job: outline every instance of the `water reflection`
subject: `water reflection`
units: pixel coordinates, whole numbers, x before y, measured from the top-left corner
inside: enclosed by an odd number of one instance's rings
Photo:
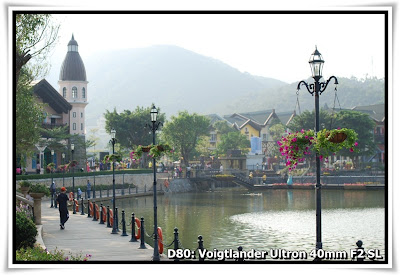
[[[169,244],[173,241],[173,230],[176,226],[179,230],[179,238],[184,248],[197,249],[197,236],[202,234],[205,248],[236,249],[240,244],[245,250],[256,249],[264,250],[274,248],[279,248],[293,250],[312,250],[315,246],[315,194],[313,190],[270,190],[262,192],[251,193],[245,190],[234,189],[230,190],[223,189],[214,192],[170,194],[158,197],[158,225],[163,228],[164,243]],[[324,249],[338,250],[354,248],[356,240],[363,240],[365,249],[374,248],[381,249],[383,255],[385,224],[385,198],[383,190],[323,190],[322,195],[322,235]],[[116,201],[120,210],[125,209],[127,218],[134,212],[137,218],[144,217],[148,235],[152,235],[153,225],[153,201],[151,196]],[[146,243],[153,244],[149,238]]]

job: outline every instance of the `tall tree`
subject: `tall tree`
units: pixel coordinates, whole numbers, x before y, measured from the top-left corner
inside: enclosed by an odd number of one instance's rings
[[[245,135],[238,131],[234,131],[236,132],[229,132],[221,136],[221,140],[217,145],[217,151],[218,155],[226,155],[228,150],[231,150],[238,149],[242,150],[242,153],[245,152],[247,153],[248,149],[250,146],[250,142],[246,137]]]
[[[129,150],[133,149],[138,145],[147,145],[152,143],[152,135],[149,134],[149,129],[145,124],[151,124],[150,117],[150,113],[151,107],[146,108],[137,106],[134,111],[126,110],[120,113],[116,112],[116,108],[111,112],[107,110],[104,116],[106,120],[106,124],[105,128],[107,132],[111,132],[111,128],[116,130],[116,138],[119,144],[124,148]],[[165,114],[160,112],[156,120],[162,123],[165,121]]]
[[[306,130],[311,129],[315,129],[315,111],[309,112],[311,111],[306,110],[298,116],[295,116],[293,120],[289,125],[290,130],[295,132],[296,131],[301,131],[301,129],[305,129]],[[320,129],[326,128],[330,128],[331,126],[332,117],[328,112],[324,110],[320,110],[319,116],[320,122]]]
[[[40,128],[44,118],[42,106],[37,102],[32,94],[32,90],[29,84],[32,79],[26,68],[21,69],[20,85],[15,97],[16,101],[15,110],[15,141],[16,153],[17,155],[26,154],[30,151],[39,140],[40,136]]]
[[[51,14],[15,14],[16,26],[16,58],[15,62],[16,74],[16,83],[18,83],[21,70],[31,59],[35,59],[35,73],[39,74],[44,72],[46,68],[45,61],[58,38],[59,25],[54,24],[51,17]]]
[[[213,126],[216,130],[218,133],[218,134],[222,135],[226,134],[230,132],[235,132],[236,130],[232,127],[225,121],[216,121]]]
[[[176,116],[172,116],[170,121],[168,121],[162,129],[162,139],[175,148],[175,151],[178,151],[183,159],[184,164],[187,166],[189,163],[190,158],[195,149],[195,148],[199,141],[202,136],[209,136],[209,131],[210,121],[207,117],[194,113],[190,114],[186,111],[182,111]]]
[[[39,15],[37,14],[15,14],[15,32],[16,36],[15,47],[16,56],[14,67],[15,65],[16,72],[14,85],[16,90],[15,99],[15,111],[16,155],[22,157],[34,149],[34,145],[39,141],[41,135],[40,131],[42,122],[44,117],[42,106],[36,101],[32,92],[31,85],[32,81],[45,72],[47,55],[55,43],[57,37],[59,26],[54,26],[50,19],[52,15],[46,14]],[[34,61],[32,65],[27,64],[31,59]]]
[[[375,124],[368,114],[363,113],[356,111],[347,110],[343,110],[335,114],[333,122],[333,128],[350,128],[354,130],[358,135],[358,141],[357,151],[352,153],[346,150],[343,150],[339,153],[344,156],[348,156],[354,159],[355,156],[360,156],[364,155],[367,156],[371,155],[375,152],[376,146],[374,142],[373,132]]]

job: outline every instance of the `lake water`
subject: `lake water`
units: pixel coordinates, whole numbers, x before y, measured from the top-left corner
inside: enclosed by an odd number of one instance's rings
[[[214,192],[184,193],[166,194],[157,196],[158,208],[158,224],[163,230],[164,243],[168,246],[173,240],[175,226],[179,229],[179,239],[183,247],[194,250],[198,247],[198,235],[203,235],[204,247],[209,250],[237,249],[241,245],[245,251],[253,249],[260,250],[281,249],[298,251],[302,250],[309,251],[315,249],[315,190],[270,190],[252,193],[242,189],[234,188],[232,189],[218,189]],[[383,190],[322,190],[322,241],[324,250],[349,250],[356,247],[355,243],[359,240],[363,241],[364,249],[380,249],[381,256],[385,254],[385,194]],[[141,197],[116,201],[120,218],[122,209],[126,211],[127,222],[130,223],[131,213],[135,213],[136,217],[144,217],[146,231],[149,236],[153,233],[153,197]],[[151,239],[146,236],[146,243],[153,245]],[[126,232],[130,234],[130,226]]]

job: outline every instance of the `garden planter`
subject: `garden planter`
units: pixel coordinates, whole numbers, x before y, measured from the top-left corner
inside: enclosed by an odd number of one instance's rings
[[[44,193],[30,193],[30,195],[34,200],[34,206],[33,204],[34,210],[35,224],[37,225],[41,225],[41,204],[42,198],[44,195]]]
[[[327,140],[333,143],[340,143],[344,142],[344,141],[347,137],[348,136],[344,133],[338,133],[329,139]],[[327,138],[329,135],[329,131],[326,135]]]
[[[30,188],[31,187],[20,187],[20,189],[25,198],[26,198],[26,196]]]
[[[142,147],[142,151],[145,152],[149,152],[151,148],[149,147]]]

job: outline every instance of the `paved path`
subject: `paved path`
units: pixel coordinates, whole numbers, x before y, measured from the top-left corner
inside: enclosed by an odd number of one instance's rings
[[[69,211],[70,217],[65,225],[65,229],[61,230],[59,224],[59,213],[58,209],[50,208],[50,201],[42,201],[42,238],[45,246],[49,251],[62,250],[67,256],[70,251],[72,255],[80,255],[85,256],[87,253],[92,255],[90,261],[152,261],[153,248],[146,244],[147,249],[139,249],[140,242],[128,242],[131,238],[130,233],[130,226],[126,228],[128,236],[121,236],[122,232],[121,227],[119,234],[111,234],[112,228],[107,228],[106,225],[99,224],[99,221],[94,221],[86,215],[76,214],[72,214],[72,211]],[[168,260],[166,255],[161,255],[161,260]]]

